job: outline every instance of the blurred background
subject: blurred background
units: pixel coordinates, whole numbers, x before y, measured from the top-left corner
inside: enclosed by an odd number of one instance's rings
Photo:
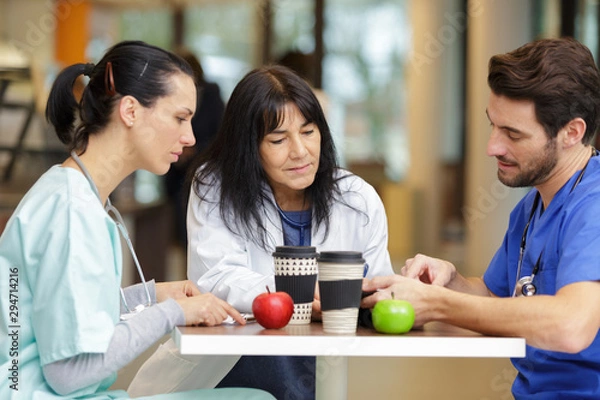
[[[322,102],[333,132],[341,164],[371,182],[382,196],[389,219],[390,253],[397,269],[405,259],[419,252],[452,260],[465,275],[481,275],[502,239],[510,211],[526,190],[505,188],[496,178],[495,163],[484,154],[490,127],[485,114],[489,90],[486,82],[488,57],[511,50],[538,37],[574,36],[588,46],[598,58],[599,23],[598,0],[0,0],[0,230],[26,189],[51,165],[67,155],[42,117],[49,86],[62,67],[78,62],[96,62],[107,48],[120,40],[137,39],[172,50],[187,49],[201,62],[205,80],[218,87],[218,98],[225,104],[235,84],[251,69],[267,63],[282,62],[297,70],[312,85]],[[395,360],[362,358],[350,360],[352,398],[380,397],[385,398],[452,398],[509,399],[512,368],[507,360]],[[146,276],[160,280],[185,277],[184,245],[178,238],[174,202],[167,191],[164,178],[139,172],[122,184],[114,195],[132,230]],[[137,278],[127,274],[126,283]]]

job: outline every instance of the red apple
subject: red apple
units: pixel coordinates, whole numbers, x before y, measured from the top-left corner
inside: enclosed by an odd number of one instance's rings
[[[257,322],[263,327],[267,329],[277,329],[285,327],[290,320],[294,311],[294,305],[293,300],[289,294],[285,292],[272,292],[271,293],[267,285],[267,293],[263,293],[259,295],[253,300],[252,307],[252,311]]]

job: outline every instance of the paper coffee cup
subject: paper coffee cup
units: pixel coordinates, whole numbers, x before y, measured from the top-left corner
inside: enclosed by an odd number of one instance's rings
[[[345,251],[320,252],[318,259],[318,280],[321,302],[323,331],[327,333],[344,334],[352,334],[356,332],[362,289],[362,281],[365,265],[361,252]]]
[[[278,246],[273,254],[275,271],[275,282],[276,290],[287,292],[291,296],[294,301],[294,312],[289,324],[306,324],[310,323],[311,319],[315,288],[317,276],[317,255],[316,248],[311,246]]]

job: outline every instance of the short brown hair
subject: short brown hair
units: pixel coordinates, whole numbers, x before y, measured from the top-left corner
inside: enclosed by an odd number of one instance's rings
[[[571,38],[561,38],[559,39],[540,39],[524,45],[509,53],[496,55],[491,58],[489,64],[488,84],[494,94],[514,99],[533,101],[537,118],[550,138],[555,138],[560,129],[573,119],[579,117],[586,121],[587,129],[582,140],[583,144],[590,144],[600,124],[600,74],[590,51],[586,46]]]

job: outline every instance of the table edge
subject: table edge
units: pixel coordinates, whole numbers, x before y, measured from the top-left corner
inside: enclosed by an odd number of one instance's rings
[[[225,334],[207,335],[183,334],[177,326],[171,335],[181,354],[195,355],[249,355],[330,356],[399,357],[465,357],[488,358],[525,358],[526,344],[525,338],[481,336],[413,336],[404,335],[374,336],[318,335],[313,336],[243,335],[229,335]],[[294,339],[294,346],[290,346],[290,339]]]

